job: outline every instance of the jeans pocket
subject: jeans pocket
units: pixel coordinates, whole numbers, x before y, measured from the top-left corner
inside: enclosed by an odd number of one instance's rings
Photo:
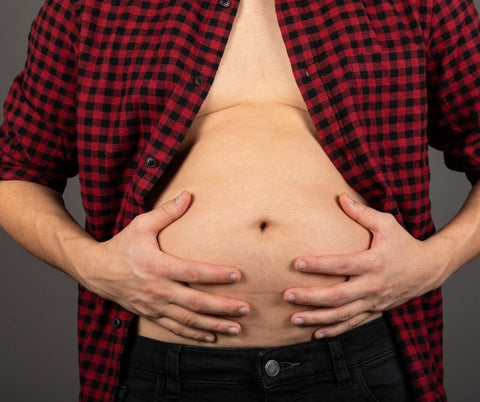
[[[116,402],[161,402],[163,399],[163,383],[162,379],[152,374],[133,369],[129,369],[122,381],[117,394]]]
[[[413,401],[410,384],[404,369],[403,362],[395,349],[376,358],[360,364],[359,369],[359,376],[360,386],[368,397],[373,401],[382,402],[406,402]]]

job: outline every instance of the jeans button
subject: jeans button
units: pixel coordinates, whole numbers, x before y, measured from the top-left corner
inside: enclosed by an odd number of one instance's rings
[[[269,360],[265,365],[265,370],[266,374],[270,377],[274,377],[277,376],[280,371],[280,365],[278,361],[274,360]]]

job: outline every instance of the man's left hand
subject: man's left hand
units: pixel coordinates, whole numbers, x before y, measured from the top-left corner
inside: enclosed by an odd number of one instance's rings
[[[317,274],[347,276],[348,280],[326,287],[296,288],[287,289],[283,295],[285,301],[300,305],[319,307],[309,311],[301,311],[292,315],[291,322],[295,325],[317,327],[313,333],[316,338],[335,336],[360,325],[379,313],[399,305],[440,286],[443,281],[443,268],[437,251],[428,246],[428,242],[415,239],[403,228],[391,214],[380,212],[353,200],[343,193],[339,198],[340,205],[348,216],[370,231],[372,235],[370,249],[352,254],[324,256],[306,256],[298,258],[294,261],[295,270],[308,274]]]

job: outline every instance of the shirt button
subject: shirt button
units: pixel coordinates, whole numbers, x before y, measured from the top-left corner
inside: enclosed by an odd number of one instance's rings
[[[154,157],[150,156],[149,156],[145,159],[145,163],[147,167],[152,168],[156,167],[158,162],[157,161]]]
[[[220,3],[222,7],[226,8],[230,6],[230,0],[220,0]]]
[[[201,86],[203,83],[203,78],[200,76],[196,76],[194,80],[194,81],[197,86]]]
[[[122,323],[120,319],[117,318],[113,320],[112,324],[115,329],[121,328],[120,327]]]
[[[265,370],[266,374],[270,377],[274,377],[278,375],[280,371],[280,365],[278,361],[274,360],[269,360],[265,365]]]

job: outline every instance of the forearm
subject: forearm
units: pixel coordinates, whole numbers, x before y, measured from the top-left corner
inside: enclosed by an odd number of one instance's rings
[[[452,275],[455,271],[480,254],[480,182],[477,182],[473,187],[463,206],[453,219],[425,242],[429,246],[433,256],[443,268],[443,273],[440,285]]]
[[[35,183],[12,180],[7,181],[0,181],[0,226],[15,240],[24,248],[45,262],[61,270],[75,279],[82,283],[82,273],[78,263],[87,256],[87,250],[97,243],[75,221],[64,207],[63,200],[59,194],[48,188]]]

